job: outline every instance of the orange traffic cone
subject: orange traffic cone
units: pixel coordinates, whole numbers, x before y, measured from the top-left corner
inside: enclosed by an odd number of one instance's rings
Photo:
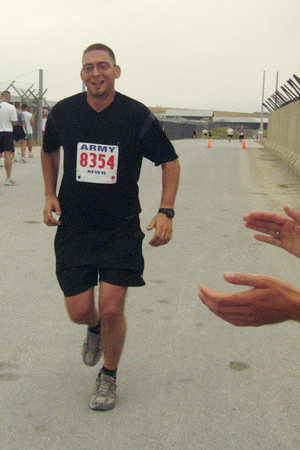
[[[207,148],[210,149],[211,147],[211,142],[209,139],[208,142]]]
[[[242,150],[246,150],[246,145],[245,141],[243,141],[242,146]]]

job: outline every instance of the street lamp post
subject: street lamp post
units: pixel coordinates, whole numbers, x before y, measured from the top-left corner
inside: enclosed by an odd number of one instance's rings
[[[261,115],[260,128],[259,132],[260,136],[260,140],[262,140],[263,136],[263,109],[264,97],[265,79],[265,69],[263,72],[263,77],[262,94],[261,111]]]

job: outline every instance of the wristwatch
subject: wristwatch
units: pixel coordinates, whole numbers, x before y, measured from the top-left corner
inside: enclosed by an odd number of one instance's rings
[[[169,219],[173,219],[173,218],[175,215],[175,213],[173,209],[167,208],[160,208],[158,211],[158,213],[162,213],[166,215]]]

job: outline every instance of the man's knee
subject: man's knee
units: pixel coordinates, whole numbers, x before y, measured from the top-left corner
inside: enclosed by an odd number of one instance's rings
[[[100,296],[99,306],[101,321],[112,324],[116,323],[123,318],[124,312],[125,303],[126,289],[121,287],[120,289],[116,289],[107,291],[101,295]]]
[[[87,322],[87,311],[85,311],[81,309],[80,310],[71,308],[67,308],[68,313],[71,320],[73,322],[77,324],[86,324]]]
[[[79,295],[71,297],[66,297],[65,300],[67,311],[72,322],[79,324],[86,324],[90,322],[91,316],[94,312],[95,308],[93,296],[93,289]]]
[[[116,324],[123,318],[124,312],[124,304],[118,304],[114,303],[110,305],[104,305],[106,306],[100,308],[100,312],[101,322],[104,323],[108,323],[112,325]]]

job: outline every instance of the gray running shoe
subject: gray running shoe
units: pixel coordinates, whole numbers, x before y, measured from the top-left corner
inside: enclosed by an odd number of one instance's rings
[[[10,177],[9,179],[8,177],[5,181],[5,186],[13,186],[17,184],[15,180],[14,180]]]
[[[92,366],[96,365],[99,361],[102,355],[101,338],[101,333],[99,334],[93,333],[87,329],[87,336],[83,344],[81,355],[82,355],[83,361],[86,365],[91,366]]]
[[[105,411],[113,409],[115,407],[116,397],[116,386],[117,388],[116,382],[114,378],[104,373],[100,373],[100,374],[96,380],[96,390],[92,395],[90,399],[89,405],[92,410],[98,410]]]

